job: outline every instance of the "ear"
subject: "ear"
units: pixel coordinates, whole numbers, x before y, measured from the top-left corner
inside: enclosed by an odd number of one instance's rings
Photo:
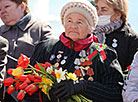
[[[122,15],[120,11],[114,11],[116,12],[112,15],[110,21],[111,19],[111,23],[112,22],[121,18]]]
[[[115,11],[116,13],[116,19],[120,19],[122,15],[120,11]]]
[[[122,15],[120,11],[115,11],[115,12],[111,17],[111,21],[112,23],[115,19],[116,20],[120,19]]]
[[[22,12],[24,12],[26,8],[26,4],[22,2],[20,5]]]

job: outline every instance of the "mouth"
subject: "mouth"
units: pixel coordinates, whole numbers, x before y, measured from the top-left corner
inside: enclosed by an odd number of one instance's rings
[[[69,31],[69,33],[79,33],[76,31]]]
[[[4,15],[0,17],[3,18],[3,19],[9,17],[7,15]]]

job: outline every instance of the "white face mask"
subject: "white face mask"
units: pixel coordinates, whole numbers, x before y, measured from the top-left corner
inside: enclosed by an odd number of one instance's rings
[[[101,15],[103,16],[99,16],[98,19],[98,24],[96,25],[100,26],[103,26],[109,24],[110,22],[111,15]]]

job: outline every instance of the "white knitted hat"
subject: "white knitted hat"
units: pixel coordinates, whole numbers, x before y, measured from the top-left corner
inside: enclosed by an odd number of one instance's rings
[[[96,26],[98,21],[98,17],[96,9],[88,0],[72,0],[68,1],[62,8],[61,13],[61,20],[63,25],[64,25],[64,21],[66,16],[69,16],[67,15],[73,12],[79,13],[85,17],[93,30],[94,30]]]

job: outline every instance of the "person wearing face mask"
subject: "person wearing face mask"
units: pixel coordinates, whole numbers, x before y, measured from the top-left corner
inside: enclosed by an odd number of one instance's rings
[[[134,54],[135,54],[138,49],[138,36],[131,28],[127,23],[128,9],[128,5],[127,0],[96,0],[94,1],[97,9],[98,17],[99,17],[98,20],[99,20],[96,28],[94,32],[95,32],[96,36],[98,37],[98,41],[102,43],[104,43],[113,48],[117,51],[118,57],[119,62],[124,72],[126,75],[125,70],[126,72],[127,68],[131,63],[133,59]]]

